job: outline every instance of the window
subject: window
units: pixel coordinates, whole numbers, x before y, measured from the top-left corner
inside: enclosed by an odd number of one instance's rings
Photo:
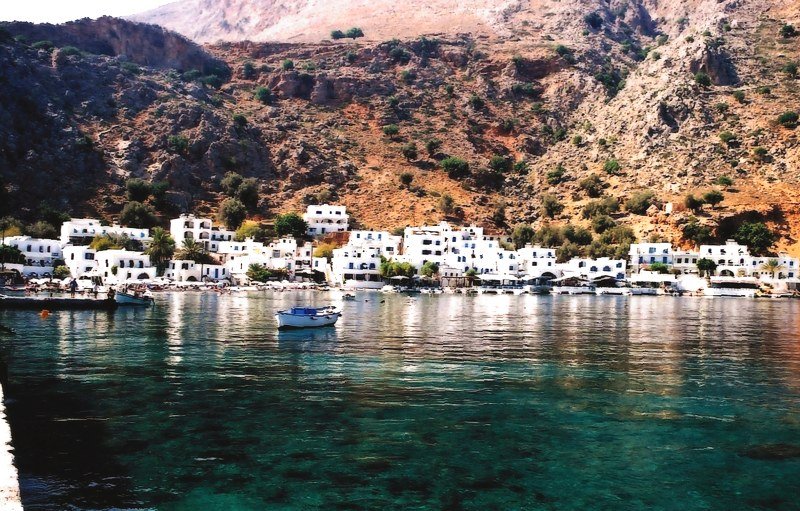
[[[656,248],[654,247],[650,247],[648,251],[648,253],[652,254],[656,252]]]

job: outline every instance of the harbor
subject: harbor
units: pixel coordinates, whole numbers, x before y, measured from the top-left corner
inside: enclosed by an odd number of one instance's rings
[[[544,502],[557,509],[597,508],[670,510],[675,508],[763,509],[766,501],[787,507],[800,472],[798,317],[800,301],[574,295],[415,295],[356,292],[354,301],[332,292],[300,291],[159,292],[153,308],[119,308],[113,315],[100,311],[59,311],[44,320],[32,311],[0,311],[0,322],[24,333],[3,346],[7,362],[6,408],[13,436],[23,504],[36,509],[152,509],[385,508],[537,508]],[[343,313],[336,326],[307,330],[278,330],[274,313],[299,303],[315,307],[335,304]]]

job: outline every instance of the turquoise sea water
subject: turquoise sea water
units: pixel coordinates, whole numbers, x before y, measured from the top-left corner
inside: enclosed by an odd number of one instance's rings
[[[105,312],[56,312],[44,321],[32,312],[0,312],[0,322],[21,332],[15,338],[0,338],[7,406],[26,509],[301,510],[546,510],[611,509],[697,510],[800,509],[800,301],[647,297],[420,296],[359,294],[357,302],[343,302],[344,316],[334,329],[277,333],[272,312],[296,303],[337,303],[335,295],[309,292],[221,296],[193,293],[159,295],[154,309]]]

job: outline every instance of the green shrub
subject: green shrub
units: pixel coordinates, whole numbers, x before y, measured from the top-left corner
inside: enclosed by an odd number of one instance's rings
[[[72,46],[65,46],[60,49],[60,54],[67,56],[80,56],[84,53],[81,50],[76,47]]]
[[[781,114],[777,119],[778,123],[787,128],[793,129],[797,126],[798,118],[799,118],[798,113],[792,111],[788,111]]]
[[[728,187],[733,185],[733,179],[727,176],[719,176],[715,181],[715,183],[721,186]]]
[[[764,162],[762,161],[767,161],[769,157],[769,154],[767,149],[761,146],[756,146],[753,150],[754,157],[758,160]]]
[[[386,135],[392,138],[399,134],[400,129],[398,125],[394,124],[390,124],[382,127],[382,132]]]
[[[585,191],[589,197],[599,197],[603,192],[605,188],[605,184],[598,174],[591,174],[579,182],[579,187]]]
[[[610,216],[606,215],[600,215],[593,217],[591,222],[592,228],[596,233],[601,234],[613,228],[617,225],[615,221]]]
[[[629,199],[625,201],[625,208],[628,212],[639,215],[643,215],[646,214],[647,210],[653,203],[655,195],[651,190],[643,190],[634,193]]]
[[[399,179],[402,185],[406,187],[409,187],[413,181],[413,174],[412,174],[408,172],[405,172],[400,174]]]
[[[780,35],[784,38],[790,38],[795,37],[799,34],[797,30],[792,24],[784,24],[779,31]]]
[[[578,147],[580,147],[582,145],[583,141],[583,139],[581,135],[574,135],[572,139],[572,144]]]
[[[543,194],[542,197],[542,212],[545,217],[552,218],[559,214],[564,210],[564,206],[558,199],[558,197],[552,194]]]
[[[189,144],[188,139],[184,136],[180,135],[168,136],[167,143],[168,149],[172,152],[177,154],[181,154],[185,155],[187,153]]]
[[[227,172],[223,178],[220,183],[221,187],[226,195],[231,196],[235,195],[239,187],[242,183],[244,178],[239,174],[235,172]]]
[[[34,49],[40,50],[39,49],[48,51],[53,49],[54,47],[52,41],[46,40],[43,40],[35,42],[30,46]]]
[[[233,116],[233,120],[235,127],[239,128],[243,128],[247,126],[248,122],[247,118],[242,114],[234,114]]]
[[[729,131],[724,131],[719,134],[720,140],[728,146],[731,147],[738,145],[738,140],[735,134]]]
[[[707,73],[703,72],[699,72],[694,75],[694,79],[696,83],[702,87],[707,87],[711,86],[712,82],[710,77]]]
[[[688,194],[684,199],[684,206],[691,211],[695,211],[701,208],[706,202],[701,198],[696,197],[692,194]]]
[[[564,168],[560,163],[554,170],[550,171],[546,174],[546,179],[549,185],[555,185],[559,184],[563,181],[565,172]]]
[[[512,234],[512,240],[517,250],[523,247],[527,244],[531,243],[534,237],[535,233],[534,229],[530,225],[524,224],[519,224],[514,227]]]
[[[488,164],[489,168],[498,173],[504,173],[510,171],[512,167],[513,163],[509,158],[499,155],[493,155]]]
[[[616,159],[610,159],[606,160],[603,166],[603,170],[607,173],[611,175],[616,175],[620,174],[621,166]]]
[[[760,86],[756,88],[756,92],[762,95],[767,95],[771,94],[771,88],[768,86]]]
[[[796,62],[790,62],[782,67],[782,71],[792,78],[796,78],[798,74],[798,66]]]
[[[738,90],[732,93],[733,96],[738,103],[743,104],[745,101],[746,96],[744,91]]]
[[[255,68],[253,62],[248,61],[243,64],[242,73],[243,78],[248,80],[254,78],[256,73]]]
[[[475,110],[479,110],[484,108],[485,104],[484,100],[477,95],[473,93],[468,100],[468,104]]]
[[[256,100],[266,105],[271,103],[273,96],[271,90],[265,87],[261,86],[256,89],[254,96]]]
[[[593,240],[592,232],[582,227],[578,227],[568,224],[563,229],[563,235],[567,240],[580,246],[588,246]]]
[[[465,160],[455,157],[447,157],[440,162],[441,168],[447,172],[449,177],[454,179],[466,177],[469,173],[469,164]]]
[[[240,183],[236,190],[235,196],[249,211],[253,211],[257,208],[259,200],[259,188],[257,179],[253,178],[247,178]]]
[[[619,203],[616,198],[608,196],[601,199],[588,202],[584,207],[582,211],[582,217],[588,219],[596,216],[609,215],[618,211],[619,209]]]
[[[711,228],[698,222],[696,218],[694,218],[682,227],[682,234],[684,238],[693,242],[698,245],[706,243],[712,240],[713,237]]]
[[[331,31],[330,35],[333,40],[337,40],[342,39],[346,37],[344,32],[341,30],[336,29],[338,30],[335,30]]]
[[[119,218],[120,224],[136,228],[150,228],[156,226],[158,221],[154,213],[150,207],[138,201],[130,201],[123,208]]]
[[[438,205],[440,210],[447,215],[453,213],[455,206],[453,198],[448,194],[445,193],[440,197]]]
[[[417,159],[418,155],[418,151],[416,143],[410,142],[403,145],[401,149],[403,156],[409,161]]]
[[[435,156],[442,144],[441,140],[435,139],[431,139],[425,142],[425,148],[430,157]]]
[[[145,202],[150,196],[152,192],[150,183],[144,180],[137,178],[132,178],[126,181],[126,193],[127,197],[130,201]]]
[[[584,20],[592,29],[596,30],[600,29],[603,23],[603,19],[598,12],[593,12],[584,16]]]
[[[668,265],[664,263],[660,262],[657,262],[649,264],[648,269],[651,271],[656,272],[662,274],[666,274],[670,273],[670,269]]]
[[[284,59],[281,64],[281,68],[285,71],[293,70],[294,68],[294,62],[290,59]]]

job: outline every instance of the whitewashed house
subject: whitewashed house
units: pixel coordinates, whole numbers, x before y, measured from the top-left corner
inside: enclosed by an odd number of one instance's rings
[[[95,274],[97,269],[96,260],[96,250],[92,249],[85,245],[68,245],[63,248],[63,253],[65,264],[70,271],[72,277],[77,278],[87,274]]]
[[[574,258],[564,263],[557,265],[564,276],[572,276],[579,277],[590,280],[595,280],[603,278],[611,278],[617,280],[624,280],[626,276],[627,261],[623,259],[613,259],[605,257],[596,259],[582,258]]]
[[[559,276],[560,272],[556,267],[557,263],[556,250],[552,248],[544,248],[538,245],[533,246],[529,244],[517,250],[519,262],[520,272],[531,278],[535,278],[546,277],[551,279]]]
[[[139,241],[146,247],[152,240],[149,229],[141,228],[124,227],[116,224],[112,225],[102,225],[100,221],[96,219],[86,218],[81,219],[73,218],[68,221],[63,223],[61,227],[60,240],[62,247],[68,244],[79,245],[85,245],[91,243],[95,236],[112,235],[124,236]]]
[[[307,234],[311,236],[322,235],[335,232],[344,232],[349,230],[349,216],[346,212],[345,206],[323,204],[321,205],[309,205],[306,211],[303,215],[303,219],[308,225]]]
[[[201,272],[200,265],[192,260],[182,260],[176,259],[174,260],[170,260],[164,272],[164,277],[177,282],[199,282],[201,279]]]
[[[95,254],[95,261],[98,272],[105,282],[114,283],[147,280],[155,278],[157,269],[151,265],[149,255],[138,252],[114,249],[100,251]]]
[[[348,289],[378,289],[384,285],[380,273],[380,267],[382,252],[379,247],[359,246],[348,245],[333,250],[332,269],[333,283]]]
[[[233,240],[235,232],[213,226],[212,220],[208,218],[202,218],[191,215],[182,214],[179,218],[170,220],[170,234],[176,242],[176,248],[180,249],[183,245],[183,240],[187,239],[191,239],[203,245],[204,249],[209,252],[218,252],[222,242],[228,242]]]
[[[646,268],[650,265],[656,263],[660,263],[670,266],[674,265],[673,248],[670,243],[656,243],[644,242],[642,243],[634,243],[630,245],[629,253],[630,267],[631,271],[635,273],[641,269]]]
[[[29,236],[14,236],[5,238],[5,245],[17,248],[25,258],[25,262],[22,266],[21,274],[27,276],[35,275],[40,277],[45,273],[52,274],[55,261],[63,259],[61,247],[59,240],[32,238]]]

